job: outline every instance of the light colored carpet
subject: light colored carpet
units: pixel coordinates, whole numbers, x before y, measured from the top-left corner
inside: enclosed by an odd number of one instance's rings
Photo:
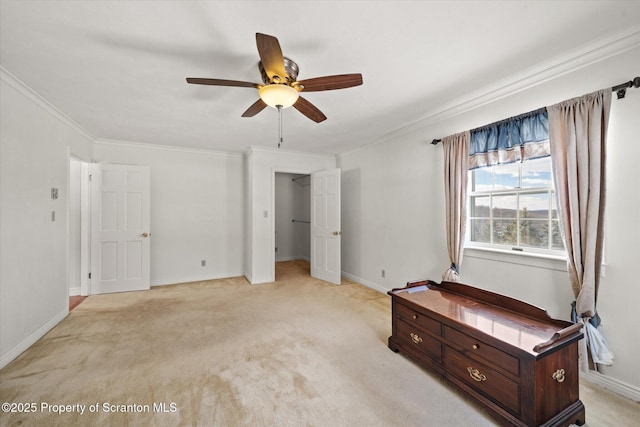
[[[159,287],[150,291],[91,296],[71,312],[65,320],[0,372],[0,402],[36,403],[36,413],[0,413],[2,426],[87,426],[91,425],[148,426],[491,426],[495,423],[477,406],[447,384],[386,346],[391,327],[390,297],[346,280],[339,287],[309,277],[306,261],[278,263],[275,284],[248,285],[244,277]],[[84,412],[52,413],[56,405],[85,405]],[[589,407],[586,401],[588,424],[593,427]]]

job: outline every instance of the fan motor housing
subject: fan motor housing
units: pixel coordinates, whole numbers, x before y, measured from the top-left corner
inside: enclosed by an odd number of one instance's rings
[[[282,76],[285,80],[283,83],[290,85],[297,80],[299,69],[298,65],[292,60],[290,58],[284,57],[284,68],[287,76]],[[263,82],[266,84],[270,84],[272,83],[263,66],[261,61],[257,64],[262,77]]]

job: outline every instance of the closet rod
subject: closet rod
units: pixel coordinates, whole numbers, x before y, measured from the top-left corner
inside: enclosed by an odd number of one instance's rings
[[[623,99],[626,95],[626,88],[636,88],[640,87],[640,77],[635,77],[634,79],[627,82],[616,85],[611,88],[612,92],[616,92],[618,99]],[[443,140],[441,139],[433,139],[431,143],[432,145],[436,145]],[[491,126],[505,120],[503,120],[487,125],[481,127]]]
[[[309,175],[303,175],[296,178],[292,178],[291,180],[295,183],[304,187],[304,186],[308,186],[311,184],[306,182],[298,182],[298,180],[300,180],[304,178],[308,178],[311,176]]]
[[[304,221],[292,219],[292,222],[305,223],[310,224],[310,221]]]

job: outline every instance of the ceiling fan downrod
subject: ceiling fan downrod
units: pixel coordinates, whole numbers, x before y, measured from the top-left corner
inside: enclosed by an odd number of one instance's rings
[[[282,109],[283,109],[282,105],[276,105],[277,111],[278,109],[279,121],[279,134],[278,143],[278,147],[279,149],[283,141],[282,132]]]

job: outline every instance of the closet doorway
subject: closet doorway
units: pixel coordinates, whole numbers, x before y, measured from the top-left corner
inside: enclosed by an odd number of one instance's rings
[[[311,219],[310,194],[310,174],[276,172],[274,184],[274,208],[275,262],[301,260],[310,261],[310,223]]]

